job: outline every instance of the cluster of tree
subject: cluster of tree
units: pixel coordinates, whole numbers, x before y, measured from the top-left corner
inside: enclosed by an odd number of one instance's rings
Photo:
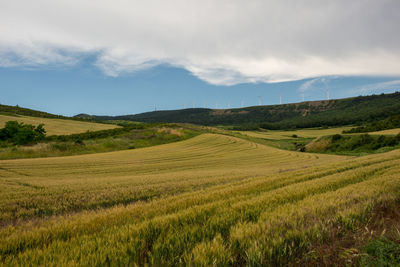
[[[4,128],[0,129],[0,141],[6,141],[15,144],[19,145],[32,144],[44,139],[46,132],[42,124],[35,126],[27,124],[16,122],[18,121],[7,121]]]
[[[361,133],[378,131],[397,128],[400,128],[400,115],[395,115],[389,117],[385,119],[370,123],[366,124],[368,125],[356,127],[346,131],[343,131],[343,133]]]
[[[134,115],[118,116],[114,117],[108,116],[91,116],[100,120],[127,120],[153,123],[158,122],[169,122],[190,123],[202,125],[229,125],[233,126],[238,130],[242,130],[259,128],[270,129],[287,129],[347,125],[352,124],[361,125],[366,123],[384,119],[390,116],[396,115],[400,113],[400,91],[392,94],[386,94],[356,97],[336,100],[307,102],[292,104],[248,107],[244,108],[222,110],[202,109],[201,108],[150,112]]]

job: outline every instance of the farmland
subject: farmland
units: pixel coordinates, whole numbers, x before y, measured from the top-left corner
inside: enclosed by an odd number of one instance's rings
[[[343,130],[351,129],[351,127],[337,127],[333,128],[329,128],[325,129],[317,128],[313,128],[294,130],[288,130],[284,131],[280,130],[256,131],[238,131],[239,133],[253,137],[270,139],[271,140],[293,139],[296,138],[315,138],[321,136],[328,135],[341,134]]]
[[[400,188],[400,151],[396,150],[382,154],[357,157],[313,154],[282,150],[230,136],[218,134],[203,134],[184,141],[141,149],[67,157],[7,160],[1,161],[0,176],[0,224],[0,261],[5,265],[86,266],[101,265],[175,265],[216,266],[266,264],[272,265],[293,264],[297,261],[310,264],[321,255],[311,253],[319,245],[330,240],[332,233],[340,229],[345,234],[365,226],[377,208],[397,205]]]
[[[400,128],[395,128],[397,129],[392,129],[379,131],[371,132],[371,134],[376,134],[391,135],[395,135],[400,133]]]
[[[37,126],[43,123],[46,130],[47,135],[58,135],[73,134],[80,133],[88,131],[94,131],[110,129],[118,127],[118,126],[110,124],[106,124],[89,122],[81,121],[60,119],[46,118],[34,117],[18,115],[0,115],[0,128],[4,127],[5,123],[8,121],[16,121]]]

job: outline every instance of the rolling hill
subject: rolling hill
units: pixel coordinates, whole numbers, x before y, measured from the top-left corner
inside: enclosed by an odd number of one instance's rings
[[[280,129],[305,128],[327,126],[337,126],[353,124],[357,124],[379,120],[400,113],[400,91],[396,93],[355,97],[342,99],[315,101],[278,105],[262,106],[257,106],[233,109],[213,109],[195,108],[179,110],[156,111],[143,113],[134,115],[114,116],[93,116],[86,114],[80,114],[75,117],[82,118],[87,118],[103,120],[127,120],[143,122],[169,122],[190,123],[202,125],[228,125],[239,126],[243,128],[259,127],[267,129]]]
[[[62,266],[250,266],[255,262],[263,266],[307,265],[313,266],[322,261],[348,263],[352,255],[337,257],[338,247],[327,250],[331,244],[340,246],[340,250],[359,248],[362,236],[373,238],[381,234],[370,220],[383,207],[389,213],[398,207],[400,183],[398,178],[400,155],[399,150],[383,154],[355,158],[284,151],[236,138],[214,134],[204,134],[185,141],[142,149],[58,158],[7,160],[1,162],[0,177],[0,265],[9,266],[33,265]],[[377,218],[373,221],[381,222],[387,236],[394,229],[386,227],[389,221]],[[365,231],[366,225],[377,234],[358,235],[359,231]],[[352,236],[358,236],[355,242]]]
[[[57,115],[41,111],[20,107],[18,105],[14,106],[0,104],[0,114],[3,115],[19,115],[35,117],[48,118],[55,118],[73,120],[86,120],[78,117],[68,117],[60,115]]]

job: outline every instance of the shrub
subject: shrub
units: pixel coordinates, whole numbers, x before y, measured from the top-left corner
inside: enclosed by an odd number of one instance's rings
[[[336,134],[332,136],[332,142],[334,142],[341,139],[342,136],[340,134]]]
[[[0,140],[13,142],[11,143],[19,145],[32,144],[36,142],[45,138],[45,134],[46,132],[42,124],[35,126],[27,124],[16,122],[18,121],[7,121],[4,128],[0,129]]]

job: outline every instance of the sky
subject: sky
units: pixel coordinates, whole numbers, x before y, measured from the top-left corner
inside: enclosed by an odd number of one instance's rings
[[[400,1],[394,0],[334,0],[273,0],[252,1],[236,0],[171,0],[167,1],[157,0],[140,1],[130,0],[97,1],[81,0],[35,0],[0,0],[0,103],[27,107],[69,116],[81,113],[104,115],[132,114],[155,110],[198,107],[223,108],[268,104],[296,102],[304,100],[315,100],[329,98],[337,98],[400,91],[400,37],[398,28],[400,24]]]

